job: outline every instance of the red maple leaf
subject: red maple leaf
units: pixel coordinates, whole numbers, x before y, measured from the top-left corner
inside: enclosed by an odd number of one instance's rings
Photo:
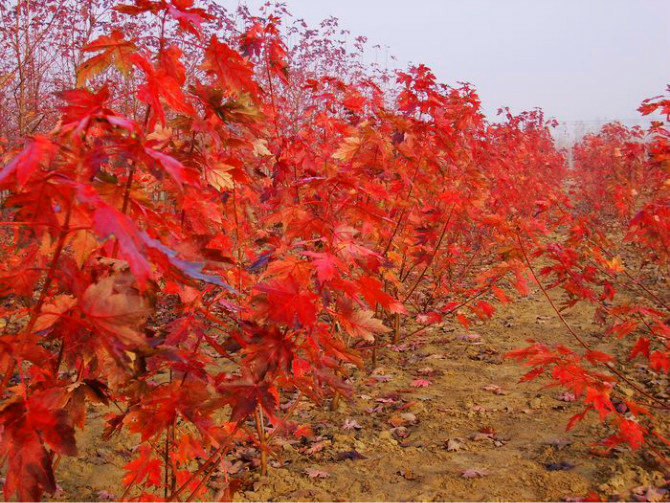
[[[57,490],[52,465],[52,456],[47,450],[47,446],[54,452],[64,455],[76,455],[76,445],[72,420],[63,407],[68,397],[63,387],[56,387],[51,389],[35,392],[25,401],[18,396],[3,405],[0,409],[0,424],[2,432],[0,436],[0,450],[8,456],[9,468],[3,490],[7,499],[15,493],[22,501],[39,501],[44,491],[52,493]]]
[[[259,89],[253,78],[253,72],[252,65],[237,52],[232,49],[225,43],[219,41],[215,34],[211,39],[205,54],[205,61],[202,66],[202,69],[215,75],[221,82],[226,87],[234,92],[247,92],[258,95]]]
[[[322,284],[335,278],[338,274],[338,270],[345,270],[346,266],[335,256],[329,253],[321,253],[307,251],[303,253],[307,256],[312,257],[312,263],[315,267],[317,272],[317,277]]]
[[[407,311],[402,303],[388,294],[383,289],[382,283],[373,277],[363,276],[356,280],[356,281],[360,287],[360,292],[369,304],[371,308],[375,308],[378,302],[383,308],[391,313],[396,313],[407,314]]]
[[[146,445],[140,446],[140,457],[128,463],[123,467],[127,472],[123,479],[123,483],[127,486],[131,484],[145,484],[149,486],[159,487],[162,483],[162,461],[152,457],[152,449]]]
[[[255,286],[254,290],[266,294],[267,306],[265,313],[269,319],[292,326],[298,321],[305,326],[311,325],[316,321],[317,309],[314,303],[318,297],[292,275],[282,279],[273,279]]]

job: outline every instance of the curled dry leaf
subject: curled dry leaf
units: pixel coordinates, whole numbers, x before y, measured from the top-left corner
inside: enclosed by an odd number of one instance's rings
[[[339,452],[336,458],[339,461],[348,460],[352,460],[367,459],[367,457],[361,454],[357,451],[356,450],[353,450],[349,451]]]
[[[497,395],[503,395],[507,393],[499,386],[494,384],[490,384],[482,388],[483,390],[492,392]]]
[[[405,423],[412,424],[416,424],[417,422],[417,418],[415,414],[410,412],[406,413],[402,413],[401,412],[400,417]]]
[[[565,461],[559,461],[561,462],[553,463],[549,463],[545,465],[546,469],[550,471],[565,471],[573,469],[575,465]]]

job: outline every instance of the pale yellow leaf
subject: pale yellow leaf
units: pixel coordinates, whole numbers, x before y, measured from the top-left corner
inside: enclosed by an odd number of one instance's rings
[[[157,123],[155,127],[153,132],[147,135],[147,139],[152,140],[162,141],[166,141],[170,139],[173,133],[172,129],[168,127],[164,127],[160,124]]]
[[[354,312],[350,317],[340,317],[340,321],[344,330],[354,337],[358,337],[370,341],[374,341],[374,334],[379,334],[389,332],[390,328],[384,326],[381,320],[374,318],[374,312],[370,310],[362,310]]]
[[[234,170],[233,166],[222,163],[216,163],[215,165],[208,168],[206,172],[206,176],[207,182],[219,191],[221,191],[234,188],[234,183],[233,178],[229,171]]]
[[[90,255],[99,245],[99,244],[94,234],[87,230],[79,230],[74,232],[70,244],[72,248],[75,261],[80,269],[82,268]]]
[[[44,330],[52,326],[60,319],[61,315],[71,309],[78,301],[70,295],[62,294],[54,297],[51,302],[46,303],[42,306],[41,313],[38,317],[33,328],[34,332],[38,332]]]
[[[85,320],[90,324],[93,330],[101,336],[110,337],[130,346],[144,346],[146,341],[142,331],[143,325],[152,311],[148,299],[140,295],[138,290],[132,286],[133,276],[124,273],[104,278],[89,286],[84,293],[81,300],[81,309],[85,316]]]
[[[266,156],[273,156],[272,152],[268,149],[267,145],[267,141],[263,139],[258,139],[253,142],[254,148],[254,154],[259,157]]]
[[[356,137],[346,137],[332,156],[335,160],[336,159],[343,161],[350,161],[353,157],[358,151],[361,145],[361,139]]]

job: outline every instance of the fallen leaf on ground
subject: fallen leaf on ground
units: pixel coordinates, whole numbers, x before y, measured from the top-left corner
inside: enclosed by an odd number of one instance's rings
[[[560,461],[562,462],[554,463],[549,463],[545,465],[547,470],[552,471],[564,471],[573,469],[576,466],[572,464],[564,461]]]
[[[397,403],[397,400],[392,398],[377,398],[375,401],[379,403],[386,404],[392,404]]]
[[[577,399],[573,393],[565,392],[556,397],[557,400],[567,402],[573,402]]]
[[[401,412],[400,417],[405,423],[414,424],[417,422],[417,418],[415,414],[410,412],[407,413],[402,413]]]
[[[305,453],[309,455],[315,454],[322,451],[325,447],[325,442],[321,441],[317,442],[315,442],[312,446],[305,450]]]
[[[455,438],[453,439],[449,439],[446,443],[446,445],[447,451],[451,452],[455,452],[463,449],[465,447],[464,446],[461,439]]]
[[[362,429],[362,426],[354,419],[346,419],[343,424],[341,428],[345,430]]]
[[[583,496],[569,497],[563,498],[563,501],[573,503],[583,502],[590,501],[599,502],[603,500],[598,493],[594,491],[590,491],[589,493]],[[618,501],[622,501],[619,498]],[[615,501],[616,499],[611,500]]]
[[[385,375],[371,375],[372,376],[370,377],[378,382],[388,382],[392,379],[391,376]]]
[[[347,459],[354,460],[363,459],[367,459],[367,457],[359,453],[358,451],[353,450],[351,451],[346,451],[338,453],[337,458],[338,461],[347,460]]]
[[[492,440],[492,434],[486,433],[478,432],[471,435],[470,435],[469,439],[475,441],[479,441]]]
[[[656,488],[651,486],[640,486],[631,490],[632,497],[635,501],[646,502],[658,502],[662,501],[667,498],[668,490]]]
[[[384,412],[384,407],[385,406],[381,405],[373,408],[367,408],[363,411],[368,414],[375,414]]]
[[[478,341],[481,339],[481,335],[480,335],[476,333],[471,333],[467,334],[463,334],[456,337],[457,341],[458,340],[469,342],[473,342]]]
[[[310,468],[305,468],[304,473],[310,478],[326,478],[330,477],[330,473],[322,470]]]
[[[294,438],[312,438],[315,436],[313,431],[310,425],[299,425],[293,433]]]
[[[562,439],[555,439],[550,442],[550,445],[557,448],[559,450],[563,449],[563,448],[572,444],[572,442],[568,440]]]
[[[432,385],[432,382],[428,380],[424,379],[416,379],[411,382],[411,386],[414,387],[427,387]]]
[[[487,385],[482,388],[483,390],[492,392],[497,395],[501,395],[505,394],[505,393],[501,387],[497,385],[493,384],[488,384],[490,385]]]
[[[398,426],[400,427],[392,428],[391,430],[396,437],[401,439],[403,438],[407,438],[410,434],[406,427],[402,426]]]
[[[389,418],[387,422],[393,426],[396,427],[401,426],[406,422],[398,415],[394,415]]]
[[[239,460],[233,463],[229,461],[225,460],[220,465],[222,471],[229,475],[233,475],[239,472],[243,467],[244,463]]]
[[[401,470],[397,472],[396,473],[396,474],[401,476],[405,479],[410,481],[415,480],[419,477],[415,474],[409,470]]]
[[[472,478],[476,478],[483,477],[488,475],[488,472],[484,470],[473,469],[470,469],[466,470],[461,473],[461,477],[468,479]]]

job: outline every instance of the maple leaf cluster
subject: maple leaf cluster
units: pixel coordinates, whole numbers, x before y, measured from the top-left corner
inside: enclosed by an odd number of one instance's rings
[[[538,273],[538,281],[545,280],[546,289],[559,288],[563,291],[563,304],[554,307],[561,320],[583,352],[579,354],[565,347],[550,348],[539,341],[508,355],[534,368],[522,380],[544,376],[583,400],[586,408],[570,420],[568,428],[572,428],[591,410],[597,412],[600,420],[607,423],[612,431],[601,443],[607,454],[624,443],[635,449],[647,444],[660,462],[666,459],[668,432],[658,427],[653,411],[670,407],[665,390],[654,389],[648,375],[667,375],[670,371],[670,324],[670,304],[667,297],[667,279],[658,273],[669,265],[670,201],[668,159],[670,148],[668,121],[669,100],[662,96],[645,100],[639,110],[646,115],[658,113],[664,120],[654,121],[646,132],[639,127],[628,128],[619,123],[606,124],[599,132],[587,134],[574,147],[575,170],[571,177],[571,205],[565,208],[569,231],[562,238],[546,241],[533,254],[549,261]],[[595,307],[594,321],[600,328],[600,336],[614,347],[619,346],[627,358],[617,360],[614,349],[604,352],[593,349],[599,343],[589,341],[565,320],[559,313],[580,303],[588,303]],[[637,371],[631,373],[632,360]]]

